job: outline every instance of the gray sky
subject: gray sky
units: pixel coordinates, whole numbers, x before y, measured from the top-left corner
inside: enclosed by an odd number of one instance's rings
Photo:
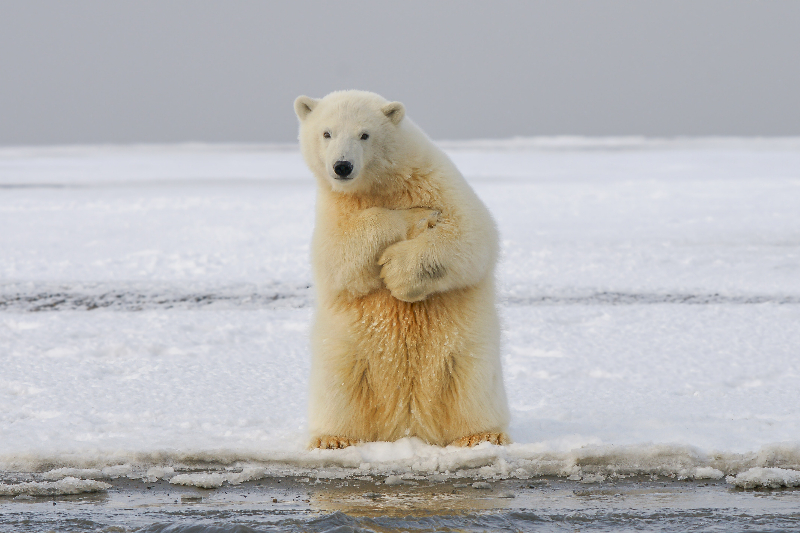
[[[185,0],[85,1],[0,0],[0,144],[172,142],[292,142],[298,130],[291,103],[299,93],[317,97],[337,89],[356,88],[374,91],[405,104],[410,116],[436,139],[493,138],[539,135],[800,135],[800,1],[677,0],[415,1],[402,2]]]

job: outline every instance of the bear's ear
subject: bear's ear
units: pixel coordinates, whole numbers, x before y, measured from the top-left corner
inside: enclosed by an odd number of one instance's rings
[[[294,102],[294,107],[296,114],[301,121],[305,119],[313,110],[318,104],[319,100],[306,96],[299,96]]]
[[[382,111],[390,121],[396,125],[403,119],[405,114],[405,110],[403,104],[399,102],[391,102],[384,105],[381,109]]]

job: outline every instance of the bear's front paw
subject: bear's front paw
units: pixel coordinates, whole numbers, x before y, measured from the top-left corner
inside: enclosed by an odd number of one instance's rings
[[[497,445],[505,445],[511,442],[507,434],[500,432],[488,432],[484,433],[479,433],[466,436],[452,442],[451,445],[463,447],[472,447],[483,442],[488,442]]]
[[[427,262],[419,252],[417,243],[413,240],[409,240],[396,243],[388,247],[377,262],[381,267],[380,276],[394,297],[405,302],[414,302],[424,300],[433,290],[433,282],[444,275],[444,267],[434,262]]]
[[[439,211],[423,207],[401,210],[406,223],[406,239],[413,239],[428,229],[435,227],[440,215]]]
[[[324,435],[313,439],[310,444],[310,448],[331,449],[341,449],[353,445],[360,444],[359,440],[344,437]]]

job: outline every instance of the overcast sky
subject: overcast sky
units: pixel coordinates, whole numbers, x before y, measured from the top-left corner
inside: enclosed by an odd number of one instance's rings
[[[409,115],[435,139],[494,138],[540,135],[800,135],[800,1],[677,0],[415,1],[392,2],[187,0],[89,1],[0,0],[0,144],[174,142],[293,142],[298,128],[291,103],[299,93],[319,97],[335,89],[369,89],[406,105]]]

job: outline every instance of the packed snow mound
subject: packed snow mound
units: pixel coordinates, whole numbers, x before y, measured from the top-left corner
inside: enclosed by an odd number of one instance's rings
[[[17,496],[21,495],[36,496],[47,496],[70,495],[85,493],[101,492],[111,487],[108,483],[91,480],[84,480],[72,477],[68,477],[54,482],[27,482],[15,484],[0,484],[0,496]]]
[[[768,468],[756,467],[750,469],[735,476],[729,476],[725,479],[728,483],[742,489],[757,489],[762,488],[775,489],[800,486],[800,471],[791,469],[777,468]]]
[[[720,468],[729,468],[724,459],[712,459],[694,448],[676,445],[622,446],[587,445],[571,449],[549,443],[517,444],[498,446],[486,443],[470,448],[430,446],[415,438],[407,438],[391,443],[384,442],[368,443],[340,450],[313,450],[308,457],[323,461],[319,473],[330,475],[336,472],[336,467],[375,476],[418,475],[435,481],[456,478],[491,480],[516,478],[525,479],[547,476],[565,477],[586,482],[599,482],[611,478],[647,475],[665,476],[678,479],[721,479],[724,475]]]
[[[307,450],[300,447],[282,452],[258,450],[159,451],[150,454],[134,453],[102,456],[70,454],[69,465],[32,475],[37,481],[56,480],[90,481],[123,478],[152,482],[163,480],[173,484],[211,489],[267,478],[289,476],[309,480],[341,479],[354,478],[393,482],[423,479],[434,482],[457,480],[484,481],[557,477],[588,483],[640,476],[680,480],[723,479],[727,474],[729,482],[740,486],[759,482],[755,472],[791,473],[800,471],[800,447],[787,444],[765,447],[756,453],[706,453],[691,446],[660,444],[621,446],[568,440],[499,446],[483,443],[472,448],[431,446],[416,438],[405,438],[394,442],[372,442],[337,450]],[[0,471],[42,472],[42,465],[57,464],[59,457],[35,457],[24,463],[17,462],[14,469],[0,467]],[[774,474],[769,483],[764,481],[761,487],[782,481],[787,487],[793,478]]]

